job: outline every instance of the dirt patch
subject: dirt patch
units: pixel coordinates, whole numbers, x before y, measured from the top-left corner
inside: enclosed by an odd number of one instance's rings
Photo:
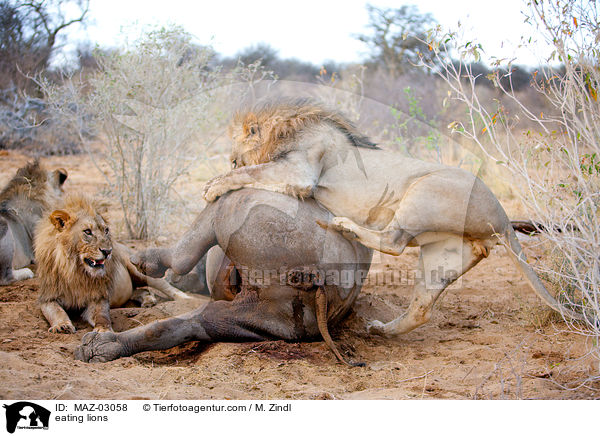
[[[188,343],[177,346],[167,350],[140,353],[135,355],[135,359],[141,364],[156,366],[164,366],[168,365],[181,366],[192,366],[196,364],[200,354],[201,353],[211,346],[211,344],[202,343],[197,341],[193,341]]]
[[[322,359],[321,353],[316,352],[312,348],[314,347],[304,346],[300,343],[288,343],[284,341],[264,341],[266,342],[250,343],[242,347],[242,352],[250,353],[254,353],[258,356],[275,361],[282,361],[305,360],[315,362]]]
[[[34,280],[27,280],[15,284],[11,286],[0,286],[0,303],[19,302],[30,300],[30,296],[37,296],[38,290],[37,286]]]
[[[334,339],[348,359],[367,363],[365,368],[350,368],[337,362],[325,344],[317,339],[311,342],[218,343],[209,345],[192,342],[164,351],[149,352],[103,364],[87,364],[74,360],[73,353],[90,326],[76,319],[77,332],[69,336],[47,333],[48,326],[37,305],[38,286],[36,278],[0,288],[0,399],[43,399],[319,399],[542,398],[549,399],[600,398],[600,385],[593,384],[574,390],[566,390],[559,385],[574,387],[578,381],[597,373],[598,363],[585,356],[590,345],[584,338],[565,332],[564,324],[555,322],[536,327],[530,314],[541,310],[542,303],[526,284],[502,248],[498,247],[483,261],[449,289],[438,302],[432,318],[426,325],[396,339],[387,339],[366,334],[365,320],[376,319],[388,321],[403,312],[411,298],[411,283],[373,283],[365,287],[349,317],[331,331]],[[206,303],[204,298],[185,303],[165,301],[152,308],[127,307],[110,311],[115,330],[122,331],[160,319],[180,314]],[[95,193],[105,188],[102,176],[84,155],[46,159],[47,165],[64,166],[70,173],[67,189]],[[411,249],[398,258],[383,256],[374,263],[369,278],[391,269],[411,269],[417,264],[416,251]],[[5,183],[17,167],[26,162],[26,157],[11,152],[0,159],[0,184]]]

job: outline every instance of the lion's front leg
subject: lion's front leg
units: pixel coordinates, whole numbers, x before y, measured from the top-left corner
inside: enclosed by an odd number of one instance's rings
[[[40,307],[43,314],[50,324],[49,333],[75,333],[76,330],[68,315],[57,301],[48,301],[50,302],[41,303]]]
[[[108,300],[100,300],[89,304],[83,313],[82,316],[95,330],[101,332],[112,331],[112,328],[110,316],[110,305]]]
[[[204,197],[209,203],[227,192],[245,187],[250,187],[263,189],[303,198],[309,196],[316,185],[321,169],[320,164],[309,163],[304,156],[294,153],[290,153],[284,158],[263,164],[234,169],[225,175],[216,177],[206,183],[203,193]]]
[[[240,189],[246,185],[243,181],[243,177],[239,177],[246,174],[239,174],[232,172],[222,176],[215,177],[206,183],[203,189],[203,197],[208,202],[214,202],[217,198],[230,191]]]

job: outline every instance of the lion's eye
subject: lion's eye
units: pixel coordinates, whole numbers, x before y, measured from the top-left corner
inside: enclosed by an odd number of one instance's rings
[[[87,229],[83,230],[83,233],[89,236],[93,235],[92,234],[92,230],[90,229]]]
[[[251,135],[255,135],[257,131],[255,127],[256,126],[252,126],[251,128],[250,126],[250,133]]]
[[[237,160],[235,159],[233,160],[232,161],[232,168],[235,168],[233,169],[237,168]]]
[[[107,236],[109,232],[109,230],[108,226],[107,228],[105,228],[104,232]]]

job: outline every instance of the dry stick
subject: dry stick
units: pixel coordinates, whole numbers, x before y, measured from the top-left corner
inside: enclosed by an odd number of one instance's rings
[[[564,390],[572,391],[576,391],[583,387],[584,388],[597,392],[599,392],[600,390],[587,385],[587,383],[593,382],[597,382],[600,378],[597,376],[591,376],[581,381],[582,382],[577,381],[579,384],[574,387],[570,388],[558,382],[551,378],[539,377],[532,377],[530,378],[550,382]]]
[[[57,400],[68,391],[72,389],[72,387],[70,383],[67,383],[61,393],[60,393],[52,399],[55,400]]]
[[[401,383],[404,382],[418,379],[426,377],[430,374],[434,372],[434,370],[432,370],[422,375],[398,381],[397,382],[397,383]]]
[[[145,324],[138,320],[134,318],[131,318],[132,320],[138,323],[139,323],[140,326],[146,325]]]
[[[464,381],[468,375],[472,372],[475,367],[476,366],[472,366],[471,368],[463,378],[461,381],[461,382],[465,382]]]

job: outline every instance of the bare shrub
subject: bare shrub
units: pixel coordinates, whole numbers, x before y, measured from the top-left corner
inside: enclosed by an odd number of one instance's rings
[[[562,304],[582,314],[583,322],[567,320],[572,331],[590,336],[596,355],[600,357],[600,227],[600,106],[597,95],[600,78],[600,51],[597,44],[598,16],[596,2],[559,1],[555,2],[536,1],[529,3],[529,19],[554,49],[547,66],[534,73],[532,85],[551,107],[551,111],[539,113],[532,110],[522,102],[510,83],[510,65],[506,73],[497,73],[491,77],[499,91],[514,104],[515,110],[509,111],[503,104],[487,105],[477,91],[476,82],[482,79],[475,75],[467,62],[471,59],[478,60],[480,47],[474,42],[464,43],[456,33],[445,34],[433,33],[429,42],[436,54],[436,62],[423,62],[424,66],[436,73],[450,86],[452,99],[463,104],[467,111],[467,121],[455,121],[449,127],[454,131],[476,142],[486,156],[511,172],[515,187],[531,217],[537,222],[548,254],[538,265],[539,271],[550,281]],[[461,59],[459,63],[442,53],[451,52]],[[524,128],[523,120],[536,128]],[[562,63],[559,67],[550,66],[555,61]]]
[[[0,90],[0,149],[17,149],[28,152],[34,155],[60,155],[76,153],[80,151],[79,138],[73,134],[61,119],[52,118],[48,110],[46,102],[41,99],[24,95],[14,86]]]
[[[48,101],[57,117],[69,120],[71,128],[78,133],[83,143],[90,144],[86,131],[100,140],[100,158],[109,165],[111,173],[107,178],[111,191],[120,203],[124,216],[125,227],[130,237],[143,239],[159,234],[174,207],[173,185],[199,160],[207,158],[210,149],[230,115],[222,105],[216,104],[217,100],[224,100],[233,105],[242,93],[230,96],[228,86],[237,80],[241,69],[248,74],[248,69],[240,67],[226,74],[209,62],[214,54],[210,47],[203,47],[192,44],[190,35],[177,28],[151,31],[123,50],[96,55],[99,71],[90,77],[87,85],[73,76],[59,86],[41,81]]]

